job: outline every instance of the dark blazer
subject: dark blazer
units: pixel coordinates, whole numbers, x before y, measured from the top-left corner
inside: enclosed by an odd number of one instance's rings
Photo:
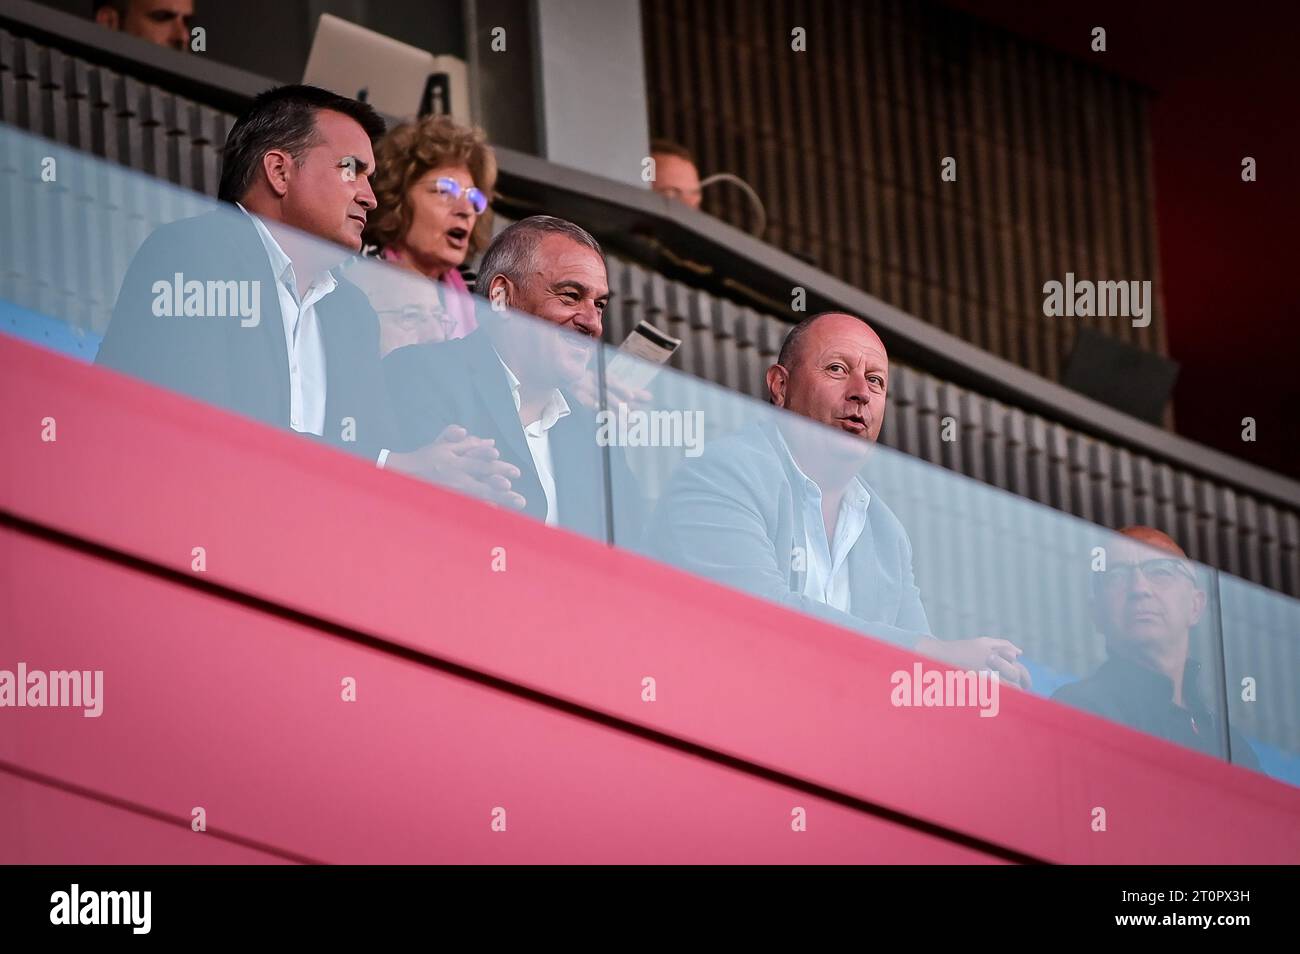
[[[251,219],[234,206],[222,206],[218,211],[163,226],[149,235],[129,266],[96,362],[277,427],[289,429],[290,409],[288,356],[276,281],[269,258]],[[325,442],[373,461],[396,440],[380,363],[378,318],[362,291],[340,277],[337,288],[315,305],[326,361]],[[244,327],[238,317],[156,317],[153,312],[155,281],[171,283],[178,272],[187,281],[259,281],[260,323]],[[356,421],[352,440],[345,440],[345,417]]]
[[[851,614],[805,596],[806,560],[795,560],[794,547],[804,547],[803,482],[781,445],[774,424],[764,423],[709,444],[702,455],[679,466],[647,524],[644,548],[651,556],[703,576],[910,649],[920,637],[931,632],[914,578],[910,540],[899,520],[872,490],[865,528],[847,557],[851,583]]]
[[[484,328],[462,339],[407,346],[393,351],[382,362],[402,449],[407,450],[432,442],[448,425],[460,425],[476,437],[493,439],[502,459],[518,467],[522,475],[511,486],[526,499],[526,512],[538,519],[546,519],[546,500],[511,393],[507,374]],[[562,389],[571,413],[557,421],[549,433],[554,470],[559,525],[611,543],[613,529],[619,541],[638,539],[645,506],[621,448],[597,446],[597,415]],[[611,496],[614,527],[609,526]]]

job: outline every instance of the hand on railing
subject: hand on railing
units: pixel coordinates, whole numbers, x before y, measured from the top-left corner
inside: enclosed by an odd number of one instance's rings
[[[389,454],[387,466],[509,508],[522,509],[526,506],[525,497],[511,490],[511,481],[520,477],[520,469],[501,459],[493,440],[474,437],[459,425],[448,425],[434,442],[413,452]]]
[[[991,670],[997,672],[1002,679],[1025,690],[1031,689],[1031,678],[1028,671],[1018,660],[1022,650],[1006,639],[994,637],[980,637],[962,640],[947,641],[924,636],[915,646],[916,651],[925,654],[963,670]]]

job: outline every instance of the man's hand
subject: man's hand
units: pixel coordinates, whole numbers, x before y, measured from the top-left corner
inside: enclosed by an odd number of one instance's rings
[[[927,636],[922,638],[915,646],[916,651],[940,660],[962,670],[995,670],[1002,679],[1025,690],[1031,689],[1031,678],[1028,671],[1018,660],[1022,650],[1006,639],[994,637],[980,637],[963,640],[946,641]]]
[[[465,428],[450,424],[432,443],[410,453],[390,453],[386,466],[412,474],[446,487],[514,509],[523,509],[526,505],[525,497],[511,490],[511,481],[520,477],[520,471],[513,465],[501,460],[492,440],[470,436]]]
[[[620,404],[627,404],[632,409],[649,407],[653,400],[653,396],[648,390],[638,390],[627,387],[615,379],[607,376],[605,408],[615,408]],[[589,369],[588,373],[580,380],[572,385],[570,389],[575,398],[584,406],[593,410],[601,410],[596,372]]]

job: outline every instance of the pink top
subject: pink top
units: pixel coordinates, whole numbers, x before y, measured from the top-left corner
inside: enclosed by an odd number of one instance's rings
[[[477,328],[474,305],[470,292],[463,278],[457,269],[453,267],[447,270],[439,282],[448,286],[443,295],[447,319],[444,323],[447,340],[466,337]],[[383,260],[397,264],[403,264],[395,253],[386,248],[381,253]]]
[[[452,293],[445,296],[445,307],[451,322],[448,327],[447,339],[466,337],[477,328],[474,304],[467,286],[459,271],[455,268],[451,268],[444,275],[441,281],[450,287]]]

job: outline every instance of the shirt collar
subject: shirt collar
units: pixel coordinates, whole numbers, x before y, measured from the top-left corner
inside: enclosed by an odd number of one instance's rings
[[[803,472],[791,453],[779,426],[773,428],[776,438],[778,449],[794,472],[802,482],[804,491],[810,498],[820,501],[822,497],[822,491],[818,484]],[[871,501],[871,494],[863,481],[855,476],[847,488],[842,499],[841,506],[865,512]]]
[[[540,419],[541,431],[547,431],[560,419],[570,414],[571,410],[562,393],[557,389],[553,389],[544,408]],[[520,392],[521,382],[495,349],[493,350],[506,373],[517,413],[521,407],[521,401]],[[533,427],[539,422],[534,422],[529,428]]]
[[[297,283],[292,261],[284,251],[271,232],[259,217],[249,212],[240,203],[236,203],[237,207],[251,219],[270,260],[273,274],[277,281],[287,284],[292,293],[297,296]],[[334,290],[337,285],[337,281],[332,271],[328,270],[312,282],[304,298],[314,293],[318,299]]]

